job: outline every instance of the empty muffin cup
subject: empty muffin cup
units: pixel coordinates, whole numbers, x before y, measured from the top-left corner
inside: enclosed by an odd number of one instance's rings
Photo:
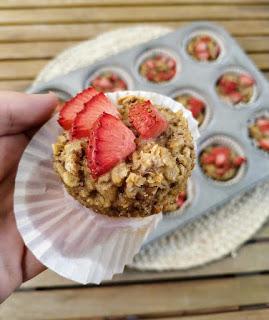
[[[248,73],[248,72],[235,69],[231,69],[221,75],[218,79],[216,83],[216,89],[217,93],[221,99],[229,104],[237,107],[244,106],[252,102],[256,99],[257,93],[257,89],[256,82],[253,76]]]
[[[158,84],[162,84],[171,81],[176,75],[179,70],[179,59],[170,50],[160,49],[153,49],[145,52],[139,57],[138,62],[138,67],[137,67],[139,75],[145,80],[152,83]]]
[[[267,111],[263,111],[256,116],[252,122],[251,120],[248,129],[249,135],[252,140],[257,148],[268,153],[269,153],[269,112]]]
[[[111,92],[122,91],[130,89],[132,86],[132,81],[130,77],[127,72],[126,72],[120,68],[116,67],[105,67],[95,71],[90,77],[89,81],[86,86],[91,86],[98,91],[103,92]]]
[[[203,143],[201,147],[201,151],[199,157],[199,163],[202,171],[206,177],[211,179],[221,184],[226,183],[230,184],[238,182],[242,177],[244,173],[246,166],[247,159],[246,158],[243,150],[239,144],[230,138],[225,136],[215,136],[210,138]]]

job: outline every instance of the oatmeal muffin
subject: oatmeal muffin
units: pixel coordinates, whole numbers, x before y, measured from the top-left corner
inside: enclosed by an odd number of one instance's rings
[[[254,123],[249,126],[249,133],[250,137],[254,140],[256,145],[261,149],[267,152],[269,152],[269,117],[264,115],[256,119]]]
[[[214,180],[222,181],[226,181],[230,180],[235,177],[239,169],[246,161],[245,157],[240,156],[232,149],[225,145],[213,144],[203,150],[201,154],[199,159],[200,165],[205,175]]]
[[[93,88],[89,88],[65,104],[60,114],[59,123],[65,130],[58,138],[53,146],[54,164],[55,170],[60,177],[67,191],[84,206],[106,215],[117,217],[121,216],[130,217],[144,217],[164,211],[171,211],[178,208],[177,199],[179,192],[185,190],[187,181],[194,166],[195,153],[191,134],[189,130],[187,121],[181,112],[173,112],[165,106],[158,106],[152,105],[151,101],[133,96],[126,96],[117,102],[121,106],[118,110],[103,93],[97,93]]]
[[[102,72],[93,79],[91,80],[90,85],[95,89],[98,91],[103,92],[111,92],[127,90],[128,86],[125,80],[119,74],[114,71],[106,71]]]
[[[217,82],[216,87],[217,92],[221,98],[225,100],[234,105],[241,103],[245,104],[250,102],[254,94],[255,79],[250,76],[251,75],[235,72],[227,72],[221,76]]]
[[[157,53],[145,59],[141,64],[139,68],[139,71],[142,77],[146,78],[148,81],[156,83],[160,83],[165,82],[170,80],[175,76],[176,72],[176,60],[172,57],[165,53]]]
[[[180,103],[186,108],[191,111],[193,116],[197,121],[199,126],[202,124],[205,118],[206,106],[204,102],[200,99],[195,96],[188,93],[184,93],[182,94],[177,96],[173,99]]]
[[[187,45],[187,51],[190,56],[194,59],[198,61],[215,61],[219,56],[221,52],[221,49],[219,45],[216,40],[212,37],[208,35],[197,35],[190,39],[190,40]]]

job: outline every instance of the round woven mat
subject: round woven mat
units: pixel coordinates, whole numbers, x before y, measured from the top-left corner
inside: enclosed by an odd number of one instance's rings
[[[260,185],[251,191],[231,201],[220,209],[216,210],[189,224],[167,236],[161,238],[152,244],[142,249],[140,253],[135,257],[132,267],[140,269],[153,269],[157,270],[174,269],[184,269],[201,265],[220,258],[234,251],[254,234],[263,224],[267,219],[269,215],[268,205],[269,201],[269,182]],[[67,49],[46,65],[35,81],[47,81],[59,75],[67,73],[73,70],[93,63],[110,55],[168,33],[171,29],[155,26],[138,26],[130,28],[121,29],[103,34],[93,40],[85,41],[74,47]]]

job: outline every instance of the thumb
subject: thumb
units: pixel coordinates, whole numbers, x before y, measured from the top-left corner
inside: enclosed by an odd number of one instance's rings
[[[32,95],[23,93],[4,91],[0,91],[0,136],[5,135],[20,133],[32,128],[39,126],[46,122],[50,117],[53,111],[57,104],[57,98],[54,93],[42,94],[32,94]]]

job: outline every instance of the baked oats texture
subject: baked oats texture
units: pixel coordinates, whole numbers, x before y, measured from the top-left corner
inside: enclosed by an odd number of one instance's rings
[[[177,209],[176,199],[180,191],[185,190],[186,184],[194,165],[195,155],[192,137],[186,120],[181,111],[174,112],[163,106],[156,106],[169,123],[168,129],[155,140],[141,140],[135,130],[128,121],[128,109],[135,103],[144,99],[133,96],[128,96],[119,100],[122,121],[132,130],[137,137],[135,141],[137,147],[135,152],[124,161],[120,163],[109,172],[94,180],[88,168],[85,154],[87,143],[86,139],[70,141],[67,131],[60,135],[53,146],[54,168],[61,179],[68,193],[84,206],[90,208],[99,213],[115,217],[144,217],[161,212],[173,211]]]

